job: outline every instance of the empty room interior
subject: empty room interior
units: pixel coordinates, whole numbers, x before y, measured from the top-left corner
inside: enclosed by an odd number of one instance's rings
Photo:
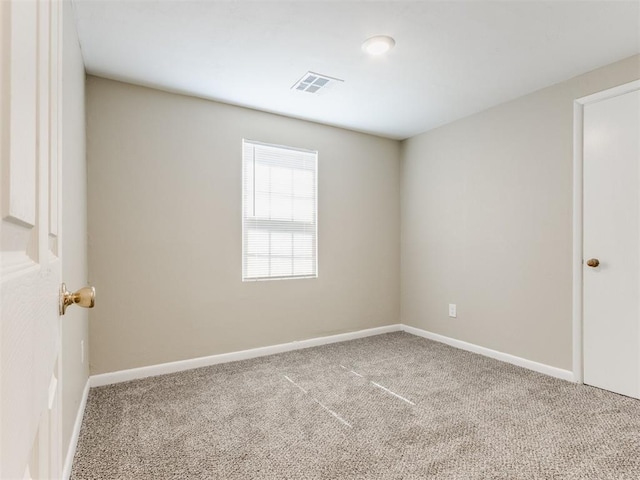
[[[443,479],[551,479],[636,480],[640,477],[640,1],[394,1],[8,0],[0,2],[0,158],[1,162],[0,473],[1,479]]]

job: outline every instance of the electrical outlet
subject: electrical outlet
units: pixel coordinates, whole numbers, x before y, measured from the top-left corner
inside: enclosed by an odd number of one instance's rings
[[[81,345],[80,343],[81,349],[81,363],[84,364],[85,359],[85,355],[84,340],[81,340]]]
[[[448,313],[450,318],[456,318],[457,316],[457,309],[456,304],[449,304]]]

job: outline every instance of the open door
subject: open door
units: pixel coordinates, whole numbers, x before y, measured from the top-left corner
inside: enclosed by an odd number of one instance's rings
[[[640,399],[640,91],[637,83],[630,91],[597,97],[584,105],[584,180],[583,203],[584,232],[583,297],[584,338],[584,383]]]
[[[31,478],[59,478],[62,470],[60,413],[61,407],[59,296],[61,277],[59,202],[60,94],[61,2],[27,0],[0,2],[0,153],[1,171],[0,270],[1,278],[0,309],[0,478],[14,479]]]

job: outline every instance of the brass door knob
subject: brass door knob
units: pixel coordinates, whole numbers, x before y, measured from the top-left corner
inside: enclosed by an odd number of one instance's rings
[[[600,263],[598,259],[594,258],[590,258],[592,259],[587,260],[586,265],[587,263],[587,266],[594,268],[599,266]]]
[[[74,304],[78,305],[85,308],[93,308],[95,304],[95,287],[84,287],[73,293],[68,291],[64,282],[61,286],[60,292],[59,311],[60,315],[64,315],[67,307]]]

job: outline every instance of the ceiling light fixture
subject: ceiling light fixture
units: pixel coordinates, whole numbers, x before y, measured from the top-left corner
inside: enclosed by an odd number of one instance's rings
[[[392,37],[384,35],[379,35],[370,38],[365,41],[362,45],[362,49],[367,53],[371,55],[380,55],[385,53],[395,46],[395,41]]]

